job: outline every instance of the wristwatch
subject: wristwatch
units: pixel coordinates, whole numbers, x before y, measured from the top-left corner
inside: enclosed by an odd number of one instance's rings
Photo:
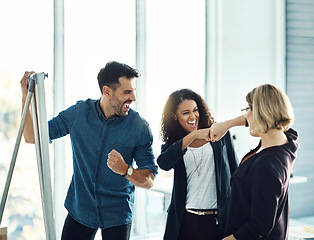
[[[133,167],[129,165],[127,171],[125,175],[121,175],[125,178],[127,178],[133,174]]]

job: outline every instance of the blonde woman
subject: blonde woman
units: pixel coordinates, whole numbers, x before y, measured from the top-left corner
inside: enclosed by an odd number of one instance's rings
[[[260,141],[257,147],[246,154],[231,179],[231,197],[226,232],[226,237],[222,240],[247,240],[254,239],[283,240],[288,239],[288,224],[289,218],[288,195],[288,190],[290,175],[296,156],[296,152],[299,146],[296,142],[297,136],[297,132],[290,128],[294,118],[292,107],[290,102],[285,93],[276,87],[270,84],[258,86],[246,95],[247,106],[244,110],[250,133],[254,137],[259,137]],[[232,126],[239,125],[239,118],[236,120],[230,120],[220,124],[220,129],[227,129]],[[212,130],[213,134],[220,135],[215,131],[219,128],[217,124]]]

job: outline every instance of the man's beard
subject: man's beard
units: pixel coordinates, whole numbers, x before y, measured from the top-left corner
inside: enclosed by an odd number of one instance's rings
[[[121,104],[114,104],[118,102],[119,102],[116,98],[112,100],[111,99],[111,104],[110,104],[112,108],[113,108],[116,115],[119,116],[127,116],[129,111],[130,107],[129,107],[132,102],[131,100],[127,100]],[[118,101],[115,101],[116,100]]]

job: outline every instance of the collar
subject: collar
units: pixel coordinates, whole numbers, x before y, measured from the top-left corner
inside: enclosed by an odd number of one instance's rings
[[[100,107],[100,99],[96,100],[96,110],[99,117],[101,119],[107,122],[118,120],[121,121],[129,116],[133,113],[133,110],[130,108],[127,116],[123,117],[119,116],[117,116],[113,118],[107,119],[105,116],[105,115]]]

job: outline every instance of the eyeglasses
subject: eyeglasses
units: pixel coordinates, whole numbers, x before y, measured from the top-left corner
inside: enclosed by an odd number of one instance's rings
[[[242,115],[246,116],[249,109],[252,110],[252,106],[249,106],[243,109],[241,109],[241,111]]]

